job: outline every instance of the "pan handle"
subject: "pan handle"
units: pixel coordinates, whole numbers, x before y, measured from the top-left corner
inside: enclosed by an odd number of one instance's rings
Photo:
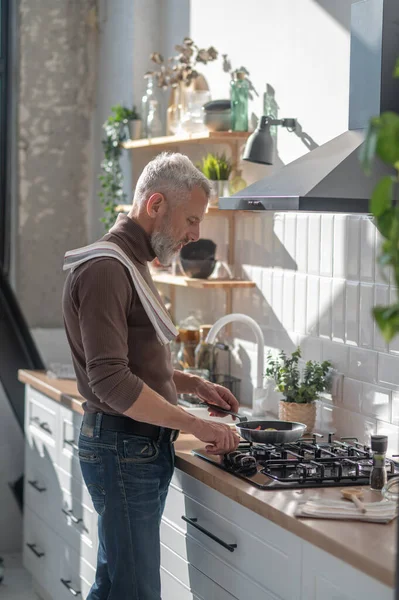
[[[225,409],[217,405],[212,403],[207,403],[205,402],[201,405],[213,409],[213,408],[219,412],[230,415],[235,417],[241,422],[245,422],[248,420],[247,417],[240,415],[239,414],[227,409]]]

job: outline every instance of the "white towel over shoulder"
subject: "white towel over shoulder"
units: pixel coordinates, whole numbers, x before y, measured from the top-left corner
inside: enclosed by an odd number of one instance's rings
[[[131,276],[133,285],[148,316],[156,332],[159,342],[163,345],[167,345],[171,341],[177,337],[178,333],[165,308],[160,302],[140,273],[138,269],[118,245],[111,242],[104,241],[100,241],[84,247],[69,251],[65,254],[63,270],[74,269],[80,265],[94,258],[103,257],[108,257],[117,259],[127,268]]]

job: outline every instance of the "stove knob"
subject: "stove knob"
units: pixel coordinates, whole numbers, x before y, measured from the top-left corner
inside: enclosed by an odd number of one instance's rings
[[[252,471],[256,469],[256,460],[253,456],[249,456],[245,455],[241,458],[240,463],[240,471],[245,472]]]

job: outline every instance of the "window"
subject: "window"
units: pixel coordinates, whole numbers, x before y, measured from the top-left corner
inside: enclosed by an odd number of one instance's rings
[[[7,131],[9,127],[8,110],[8,69],[9,47],[9,0],[0,0],[0,268],[7,275],[9,267],[10,241],[10,230],[11,226],[10,217],[10,211],[7,181]]]

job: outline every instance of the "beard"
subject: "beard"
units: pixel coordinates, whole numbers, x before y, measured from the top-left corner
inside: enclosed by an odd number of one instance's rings
[[[173,231],[171,225],[170,215],[166,215],[165,223],[160,230],[152,233],[151,238],[151,245],[160,263],[165,266],[170,265],[174,256],[178,253],[180,245],[186,243],[183,241],[178,242],[173,234]]]

